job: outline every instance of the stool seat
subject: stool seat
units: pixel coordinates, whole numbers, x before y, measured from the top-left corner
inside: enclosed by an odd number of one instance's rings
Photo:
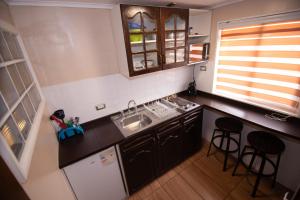
[[[279,139],[275,136],[269,133],[262,131],[254,131],[250,133],[249,133],[247,137],[248,143],[258,151],[266,154],[278,154],[284,151],[285,147],[284,143]]]
[[[273,182],[272,187],[274,187],[276,182],[277,174],[281,155],[285,148],[284,143],[278,138],[270,133],[262,131],[252,131],[247,136],[247,140],[249,144],[244,146],[242,153],[237,162],[232,175],[235,175],[239,162],[246,166],[242,158],[250,154],[251,158],[250,162],[247,168],[247,172],[252,172],[257,176],[253,190],[251,196],[255,197],[261,178],[264,177],[273,176]],[[255,172],[252,168],[254,162],[256,157],[260,157],[261,163],[258,172]],[[270,174],[265,174],[264,172],[265,164],[268,162],[273,167],[274,171]],[[273,155],[277,155],[276,163],[268,157],[269,154]]]
[[[210,150],[212,145],[217,149],[225,153],[224,165],[223,166],[223,171],[225,171],[227,167],[227,163],[228,155],[233,153],[238,152],[238,156],[239,158],[240,154],[241,132],[243,128],[243,123],[240,121],[236,119],[227,117],[222,117],[217,119],[216,118],[215,123],[216,127],[213,132],[209,147],[207,154],[207,156],[209,156]],[[230,149],[231,143],[234,143],[237,147],[233,149]],[[223,144],[226,140],[225,149],[223,148]],[[220,140],[220,142],[218,145],[214,142],[217,141]]]
[[[216,127],[224,131],[230,132],[234,132],[238,133],[242,131],[243,127],[243,123],[240,121],[236,119],[228,117],[223,117],[216,119],[215,123]]]

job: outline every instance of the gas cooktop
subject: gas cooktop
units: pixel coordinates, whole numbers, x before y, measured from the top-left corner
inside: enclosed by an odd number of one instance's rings
[[[176,96],[176,95],[173,95],[166,97],[162,99],[162,102],[171,106],[181,112],[187,112],[196,108],[200,106],[200,105],[195,103],[182,98]]]

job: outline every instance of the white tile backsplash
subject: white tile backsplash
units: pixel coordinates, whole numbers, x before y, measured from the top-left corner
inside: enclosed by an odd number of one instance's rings
[[[138,105],[145,102],[160,98],[168,95],[182,91],[187,88],[188,83],[192,80],[192,67],[182,67],[180,68],[157,72],[137,77],[130,80],[120,74],[114,74],[106,76],[88,79],[72,82],[50,86],[42,88],[48,104],[50,112],[61,108],[64,109],[67,116],[79,116],[81,123],[101,117],[118,111],[127,108],[127,104],[130,99],[134,99]],[[105,102],[106,106],[105,110],[96,111],[95,105]]]

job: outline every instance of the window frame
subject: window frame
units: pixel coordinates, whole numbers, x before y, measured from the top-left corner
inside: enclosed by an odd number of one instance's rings
[[[31,161],[33,154],[39,128],[41,122],[44,109],[45,105],[45,99],[41,91],[41,89],[24,46],[23,42],[19,33],[15,27],[0,19],[0,28],[3,30],[16,35],[17,42],[19,43],[20,49],[23,54],[24,58],[22,59],[17,59],[10,61],[5,61],[0,63],[4,66],[8,66],[16,62],[24,62],[27,66],[32,79],[31,85],[26,88],[24,92],[20,95],[18,97],[17,101],[10,107],[8,107],[6,101],[5,103],[8,109],[4,115],[0,120],[1,128],[9,118],[13,116],[13,111],[20,105],[22,100],[25,95],[29,94],[30,90],[35,86],[40,96],[40,103],[37,109],[35,109],[35,114],[34,118],[31,122],[31,126],[27,138],[24,142],[24,146],[21,154],[19,160],[15,155],[6,141],[3,135],[0,133],[0,154],[14,175],[20,183],[24,183],[27,179]],[[10,80],[12,80],[11,76],[9,75]],[[14,81],[13,85],[16,89]],[[28,116],[27,112],[25,111],[26,115]]]
[[[213,61],[214,62],[213,67],[214,65],[213,82],[212,93],[219,96],[229,99],[245,103],[256,106],[276,112],[295,117],[300,118],[300,107],[299,105],[295,113],[286,112],[282,110],[274,108],[271,104],[269,105],[261,103],[258,103],[253,100],[239,98],[239,99],[234,98],[230,98],[229,96],[221,94],[216,92],[217,74],[218,67],[217,66],[219,55],[220,44],[221,38],[221,31],[222,29],[242,27],[243,26],[248,26],[255,25],[263,23],[271,23],[283,21],[290,20],[300,19],[300,13],[299,9],[294,11],[286,12],[282,13],[278,13],[267,15],[253,16],[244,18],[221,21],[217,22],[215,45],[215,57]]]

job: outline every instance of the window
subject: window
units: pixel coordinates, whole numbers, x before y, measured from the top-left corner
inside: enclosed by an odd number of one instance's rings
[[[219,37],[217,50],[215,75],[213,92],[219,95],[257,105],[291,115],[298,115],[300,95],[300,18],[264,23],[260,22],[255,24],[238,26],[219,29]]]
[[[21,49],[17,34],[5,30],[0,27],[0,138],[1,146],[0,151],[2,156],[18,179],[21,180],[16,174],[22,174],[23,180],[26,179],[27,172],[24,172],[24,168],[28,170],[32,151],[27,150],[34,147],[32,132],[33,127],[36,127],[36,119],[42,100],[36,83],[33,78],[31,71],[29,70],[28,63]],[[18,168],[19,172],[15,173],[14,169]]]

